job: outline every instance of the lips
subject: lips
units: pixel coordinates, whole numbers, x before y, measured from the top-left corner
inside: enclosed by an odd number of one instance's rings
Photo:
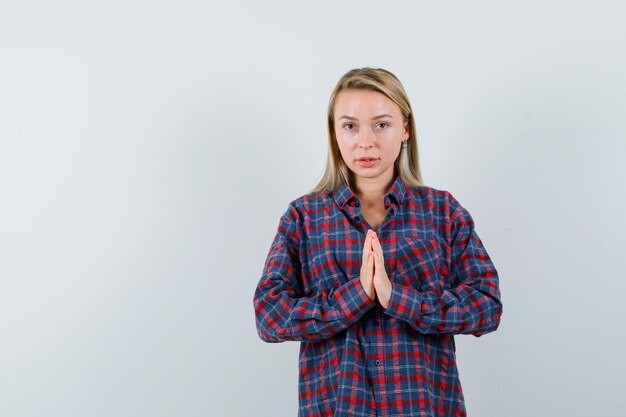
[[[358,159],[357,160],[358,165],[362,167],[363,168],[368,168],[372,167],[376,165],[379,159],[378,158],[366,157],[362,157]]]

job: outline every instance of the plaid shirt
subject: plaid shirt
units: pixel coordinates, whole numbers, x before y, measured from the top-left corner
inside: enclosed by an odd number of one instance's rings
[[[377,232],[384,254],[386,271],[392,283],[391,297],[387,309],[368,297],[359,280],[364,239],[369,226],[361,213],[359,200],[347,184],[335,192],[304,196],[292,201],[281,218],[254,296],[257,332],[265,342],[300,341],[299,368],[299,417],[338,416],[466,416],[466,410],[456,362],[454,334],[471,334],[478,337],[498,328],[502,310],[497,272],[474,228],[473,218],[449,192],[425,186],[409,187],[398,176],[384,198],[385,207],[391,208]]]

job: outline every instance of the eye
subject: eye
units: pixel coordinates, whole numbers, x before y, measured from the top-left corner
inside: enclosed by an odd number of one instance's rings
[[[351,130],[355,128],[355,125],[352,123],[346,123],[345,125],[344,123],[344,128],[349,129],[347,130]]]
[[[381,122],[378,124],[378,128],[379,127],[383,129],[387,128],[388,126],[389,125],[385,122]]]

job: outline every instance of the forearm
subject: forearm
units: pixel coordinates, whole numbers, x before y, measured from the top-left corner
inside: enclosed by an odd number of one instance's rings
[[[337,288],[309,297],[296,297],[279,284],[274,286],[267,280],[265,285],[259,285],[255,293],[254,301],[257,331],[261,339],[267,342],[300,341],[315,342],[332,336],[344,330],[362,317],[369,309],[375,305],[375,301],[370,299],[358,279],[354,279]]]
[[[472,286],[462,283],[454,288],[446,289],[439,293],[434,291],[421,292],[411,287],[395,283],[392,287],[391,295],[385,313],[407,322],[414,328],[421,333],[460,334],[473,334],[477,337],[497,329],[502,312],[502,307],[498,287],[484,283]]]

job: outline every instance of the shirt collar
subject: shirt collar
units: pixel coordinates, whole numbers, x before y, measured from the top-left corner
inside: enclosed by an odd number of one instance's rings
[[[351,188],[347,183],[344,183],[339,186],[339,188],[332,193],[333,198],[338,207],[341,209],[352,200],[357,198]]]
[[[400,176],[398,175],[385,195],[385,207],[389,204],[394,204],[401,205],[404,201],[407,191],[407,186]],[[352,200],[357,198],[351,187],[347,183],[343,183],[332,195],[338,207],[341,209],[347,204],[351,202]]]
[[[389,198],[391,199],[395,199],[395,204],[399,205],[403,204],[407,193],[407,185],[398,174],[392,185],[389,190],[385,196],[385,199]]]

